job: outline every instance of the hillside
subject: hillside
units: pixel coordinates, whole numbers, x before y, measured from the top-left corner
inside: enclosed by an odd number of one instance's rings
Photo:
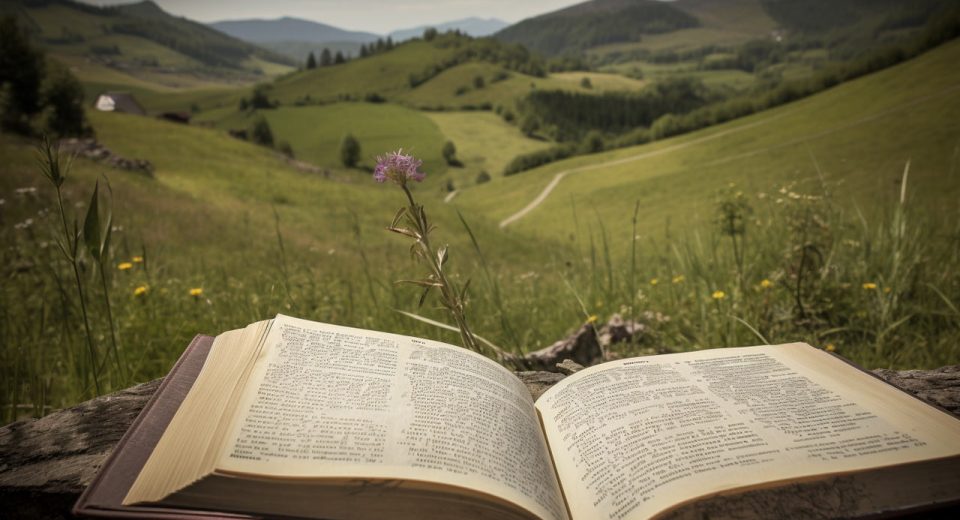
[[[13,13],[47,52],[55,58],[79,69],[77,73],[83,80],[112,85],[151,86],[155,88],[187,88],[217,84],[255,81],[288,70],[293,62],[288,58],[231,37],[198,23],[168,14],[151,1],[101,8],[65,0],[34,2],[19,0],[4,5],[3,11]]]
[[[651,0],[593,0],[521,21],[498,32],[495,37],[506,42],[523,44],[530,49],[549,56],[576,53],[595,46],[617,43],[639,41],[642,35],[664,33],[683,28],[696,27],[701,23],[694,17],[668,3]]]
[[[960,41],[955,40],[902,64],[849,82],[812,97],[742,119],[664,141],[567,160],[479,186],[459,195],[460,205],[506,223],[509,232],[559,239],[578,226],[570,206],[596,209],[590,220],[599,219],[613,236],[628,236],[633,205],[640,200],[638,233],[652,240],[662,239],[665,228],[674,233],[708,224],[714,216],[715,197],[731,183],[751,197],[751,204],[766,206],[784,198],[776,193],[782,188],[803,193],[822,194],[820,171],[836,203],[853,211],[863,210],[870,219],[890,208],[905,162],[911,161],[910,194],[920,207],[933,214],[954,207],[960,192],[957,176],[956,136],[960,128],[960,70],[953,65],[960,59]],[[612,246],[622,252],[624,243]]]

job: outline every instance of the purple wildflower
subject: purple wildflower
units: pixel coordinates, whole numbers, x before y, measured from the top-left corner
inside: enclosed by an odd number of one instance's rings
[[[403,154],[401,149],[397,151],[388,153],[384,156],[378,156],[378,162],[375,168],[373,176],[374,180],[381,183],[385,182],[389,180],[397,184],[404,185],[409,178],[419,182],[425,178],[425,174],[417,170],[422,166],[422,161],[410,155]]]

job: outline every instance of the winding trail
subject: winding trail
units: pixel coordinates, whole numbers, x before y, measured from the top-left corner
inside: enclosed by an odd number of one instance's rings
[[[615,160],[565,170],[557,173],[544,189],[525,207],[501,221],[498,225],[501,229],[521,219],[542,204],[565,176],[572,174],[624,164],[674,152],[699,144],[717,139],[770,123],[799,111],[799,108],[772,117],[659,149],[630,156]],[[706,165],[714,165],[751,156],[821,138],[834,133],[867,123],[920,104],[952,94],[960,90],[960,83],[940,91],[847,122],[817,133],[802,136],[777,144],[718,159]]]

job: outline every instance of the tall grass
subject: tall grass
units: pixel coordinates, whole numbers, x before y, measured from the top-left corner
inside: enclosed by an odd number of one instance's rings
[[[629,236],[612,236],[599,218],[580,217],[570,235],[571,247],[544,252],[523,262],[508,262],[484,249],[495,237],[477,235],[461,214],[462,230],[445,229],[444,233],[467,232],[473,248],[457,250],[456,284],[478,272],[466,309],[474,331],[515,352],[531,351],[563,337],[585,322],[600,324],[614,314],[645,323],[645,333],[632,344],[613,346],[610,357],[739,345],[803,341],[834,351],[868,367],[921,368],[960,362],[960,211],[929,216],[911,200],[907,176],[876,218],[834,201],[827,187],[770,186],[757,193],[736,185],[716,195],[717,220],[685,235],[667,234],[665,239],[642,239],[636,234],[636,207]],[[164,375],[195,333],[216,334],[281,312],[311,319],[427,337],[455,343],[458,336],[410,319],[394,309],[415,310],[418,293],[392,282],[409,277],[413,265],[382,248],[367,248],[357,222],[334,270],[317,268],[283,238],[283,220],[275,219],[276,242],[257,242],[234,254],[245,269],[233,270],[237,262],[186,261],[136,238],[136,230],[127,229],[114,241],[112,259],[100,273],[94,258],[79,248],[75,264],[58,252],[55,237],[63,233],[56,194],[50,187],[0,195],[0,265],[4,282],[0,288],[0,412],[4,421],[43,414],[94,395],[88,344],[94,345],[102,393]],[[88,206],[90,187],[68,183],[63,206],[68,222],[75,208]],[[724,218],[732,204],[740,209],[736,241],[731,240]],[[623,259],[611,253],[616,242],[630,244]],[[115,332],[120,353],[106,352]],[[74,287],[77,282],[88,291],[82,300]],[[102,299],[89,297],[94,288],[105,293]],[[423,309],[427,316],[442,317],[436,309]],[[118,363],[103,363],[109,353]]]

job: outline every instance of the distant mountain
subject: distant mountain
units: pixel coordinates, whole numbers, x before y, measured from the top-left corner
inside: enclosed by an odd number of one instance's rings
[[[212,28],[239,39],[254,43],[299,42],[317,44],[333,42],[342,42],[365,43],[377,40],[382,36],[367,32],[345,30],[329,25],[308,20],[289,17],[284,17],[272,20],[254,19],[215,22],[209,24]]]
[[[443,23],[430,25],[424,25],[412,28],[396,30],[388,34],[395,41],[399,42],[421,36],[426,29],[432,27],[442,32],[457,30],[474,37],[479,37],[488,36],[508,26],[508,23],[496,18],[486,18],[471,17]]]
[[[498,39],[506,42],[522,44],[531,49],[546,55],[558,55],[568,53],[576,53],[594,46],[615,43],[638,41],[643,34],[665,33],[684,28],[695,27],[701,25],[697,18],[667,2],[652,0],[592,0],[518,22],[493,35]]]

